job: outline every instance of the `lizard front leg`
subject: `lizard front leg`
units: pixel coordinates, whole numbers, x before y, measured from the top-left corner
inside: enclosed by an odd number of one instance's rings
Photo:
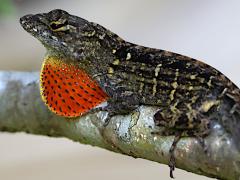
[[[107,101],[107,105],[103,107],[98,107],[89,111],[89,113],[93,113],[101,111],[105,111],[108,112],[108,113],[103,125],[106,127],[109,123],[112,117],[116,115],[122,115],[131,113],[132,111],[136,109],[139,105],[138,101],[135,95],[131,94],[128,95],[128,96],[121,94],[114,96]]]

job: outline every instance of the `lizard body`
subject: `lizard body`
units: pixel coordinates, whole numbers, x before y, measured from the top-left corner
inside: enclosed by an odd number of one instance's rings
[[[58,113],[64,116],[71,117],[78,116],[106,100],[108,103],[106,107],[97,109],[107,111],[108,115],[107,122],[113,115],[122,114],[127,114],[141,105],[147,105],[158,106],[159,110],[153,116],[156,127],[163,127],[163,129],[156,134],[165,135],[172,135],[177,136],[170,151],[171,155],[169,164],[171,171],[171,178],[175,166],[174,155],[174,149],[181,136],[203,138],[209,134],[211,129],[211,122],[216,120],[227,126],[226,120],[228,116],[236,116],[237,121],[240,116],[240,90],[229,79],[216,69],[202,62],[186,56],[163,50],[145,47],[130,43],[122,39],[114,33],[95,23],[89,22],[79,17],[71,15],[62,10],[53,10],[52,12],[33,15],[27,15],[21,18],[20,22],[24,29],[41,41],[48,51],[47,57],[54,57],[65,64],[73,66],[79,71],[85,73],[90,79],[92,86],[100,88],[98,92],[103,95],[95,104],[79,113],[72,114],[68,112],[64,114]],[[78,74],[72,78],[77,82]],[[50,95],[43,94],[46,100]],[[240,132],[235,131],[235,138]],[[78,86],[73,89],[78,91]],[[232,131],[233,127],[227,127]]]

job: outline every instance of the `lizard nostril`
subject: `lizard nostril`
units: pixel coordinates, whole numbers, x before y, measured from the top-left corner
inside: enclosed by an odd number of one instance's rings
[[[29,21],[29,19],[34,15],[30,14],[27,14],[29,15],[26,15],[20,18],[20,24],[22,25]]]

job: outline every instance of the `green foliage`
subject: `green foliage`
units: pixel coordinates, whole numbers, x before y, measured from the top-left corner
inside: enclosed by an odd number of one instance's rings
[[[11,15],[14,11],[14,5],[12,1],[13,0],[0,0],[0,16]]]

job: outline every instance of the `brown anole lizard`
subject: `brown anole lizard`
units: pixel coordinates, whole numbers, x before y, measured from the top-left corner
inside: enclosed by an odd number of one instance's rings
[[[69,117],[73,117],[80,116],[85,113],[102,110],[108,112],[108,116],[106,119],[106,126],[112,116],[120,114],[127,114],[131,112],[141,105],[158,106],[159,110],[155,114],[153,118],[156,126],[162,129],[153,133],[166,136],[175,135],[175,139],[170,150],[170,158],[169,162],[170,172],[170,176],[173,177],[172,171],[175,167],[174,150],[178,141],[182,137],[196,137],[204,145],[203,138],[207,136],[211,133],[211,122],[218,121],[233,133],[234,141],[238,140],[239,132],[232,129],[225,120],[229,116],[235,116],[239,121],[240,113],[240,90],[229,79],[216,69],[202,62],[189,57],[168,51],[150,48],[134,44],[126,41],[100,25],[70,14],[62,10],[57,9],[46,13],[25,16],[20,19],[21,24],[25,30],[41,41],[47,50],[47,55],[44,61],[41,73],[41,92],[43,99],[50,110],[62,116]],[[97,105],[107,100],[107,106],[94,109]]]

